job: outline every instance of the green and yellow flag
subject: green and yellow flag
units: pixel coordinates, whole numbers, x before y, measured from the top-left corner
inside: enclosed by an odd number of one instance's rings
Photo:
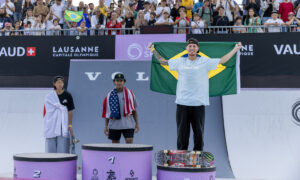
[[[73,11],[65,10],[65,16],[64,14],[65,20],[75,22],[79,22],[82,18],[83,12],[81,11],[77,11],[79,12]]]
[[[211,97],[215,96],[219,96],[233,94],[237,94],[240,89],[240,83],[239,60],[239,55],[235,54],[229,61],[222,65],[220,63],[217,68],[217,69],[209,72],[209,92]],[[176,94],[176,90],[178,75],[177,71],[171,71],[167,65],[161,65],[157,59],[152,55],[151,78],[151,83],[150,87],[152,91],[168,94]],[[199,48],[200,52],[197,55],[212,58],[220,58],[229,52],[233,49],[236,43],[232,42],[199,42]],[[181,42],[176,43],[172,42],[162,42],[158,43],[153,43],[156,51],[166,59],[170,61],[177,58],[182,57],[187,57],[186,44]]]

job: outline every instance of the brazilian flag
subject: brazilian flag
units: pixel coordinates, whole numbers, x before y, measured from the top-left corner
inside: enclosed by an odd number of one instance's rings
[[[239,60],[239,53],[236,53],[231,59],[224,64],[219,64],[216,70],[210,71],[208,75],[209,77],[209,94],[211,97],[216,96],[228,95],[233,94],[237,94],[240,89],[240,83]],[[168,65],[161,65],[154,55],[152,56],[151,75],[151,80],[150,89],[153,91],[168,94],[176,94],[176,89],[178,77],[177,71],[171,71]],[[199,51],[198,56],[202,56],[212,58],[220,58],[232,50],[235,46],[236,42],[199,42]],[[171,61],[174,59],[182,57],[187,57],[186,43],[178,42],[160,42],[158,43],[153,43],[156,51],[163,57],[167,60]]]
[[[65,20],[73,22],[78,22],[82,19],[83,11],[77,11],[79,12],[73,11],[65,10]]]

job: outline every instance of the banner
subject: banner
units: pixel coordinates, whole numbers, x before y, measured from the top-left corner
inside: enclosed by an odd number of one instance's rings
[[[278,90],[242,90],[239,95],[223,97],[223,110],[227,147],[231,165],[234,174],[237,179],[263,179],[298,180],[300,176],[299,168],[300,157],[299,153],[300,145],[299,141],[300,133],[300,128],[299,124],[300,120],[299,108],[300,100],[300,90]]]
[[[73,128],[76,136],[80,138],[80,143],[77,147],[77,152],[81,151],[81,144],[96,143],[112,143],[103,132],[105,120],[101,118],[102,112],[102,103],[108,92],[114,88],[112,77],[118,72],[124,73],[126,80],[126,87],[132,90],[135,95],[138,104],[137,109],[140,127],[140,132],[134,135],[134,143],[141,144],[148,144],[154,146],[153,153],[165,149],[176,149],[176,141],[177,137],[176,128],[176,111],[175,96],[152,92],[150,89],[150,73],[151,61],[111,61],[77,60],[72,60],[70,65],[69,84],[68,89],[72,94],[76,108],[73,114]],[[204,150],[211,152],[215,155],[215,160],[217,168],[217,176],[225,178],[234,178],[229,164],[226,147],[222,114],[221,97],[210,98],[211,105],[206,108],[206,118],[204,139],[205,143]],[[193,139],[191,135],[189,149],[193,149]],[[153,162],[153,170],[156,170],[156,164]],[[122,138],[120,143],[124,143],[124,138]],[[79,163],[81,156],[79,153]],[[157,174],[153,171],[153,175]]]
[[[238,34],[194,35],[188,35],[187,39],[193,37],[201,41],[217,41],[242,42],[243,46],[241,50],[241,88],[300,88],[300,73],[299,69],[300,65],[300,36],[296,33],[260,33],[254,34],[248,33],[250,34]]]
[[[239,54],[235,54],[229,61],[224,64],[218,64],[218,66],[215,70],[209,71],[208,75],[209,81],[209,97],[226,95],[238,93],[240,88],[239,69]],[[159,61],[153,55],[152,59],[151,80],[151,90],[158,92],[169,94],[176,94],[176,89],[178,77],[178,71],[171,71],[168,65],[161,65]],[[199,42],[199,50],[198,57],[215,58],[220,58],[229,52],[235,47],[236,43],[225,43]],[[186,50],[186,43],[154,43],[155,49],[159,54],[167,60],[171,61],[175,59],[188,56],[188,52]]]
[[[152,56],[151,52],[149,51],[147,47],[150,42],[185,42],[186,38],[186,34],[157,34],[153,35],[120,35],[116,36],[116,60],[151,60],[151,56]]]
[[[52,87],[52,80],[53,76],[60,75],[67,77],[69,72],[69,62],[71,58],[83,59],[114,59],[115,36],[109,36],[84,37],[80,36],[75,37],[63,36],[43,36],[45,37],[36,36],[28,37],[25,36],[21,37],[1,37],[0,44],[0,87]]]

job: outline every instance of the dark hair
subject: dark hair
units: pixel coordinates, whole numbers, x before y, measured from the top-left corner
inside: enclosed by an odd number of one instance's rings
[[[186,13],[187,12],[186,7],[182,6],[180,6],[178,10],[179,12],[181,8],[182,9],[184,9],[182,10]]]
[[[226,9],[222,6],[220,6],[219,9],[224,9],[222,10]]]
[[[150,15],[156,16],[156,13],[155,12],[151,12]]]
[[[256,10],[254,8],[250,8],[248,11],[244,25],[249,25],[250,23],[250,18],[249,11],[252,10],[254,11],[254,17],[258,16],[257,15]]]
[[[58,19],[54,19],[53,22],[54,24],[55,21],[59,22],[59,20]]]
[[[235,21],[244,19],[240,16],[239,16],[237,17],[236,17]]]
[[[62,80],[64,83],[64,77],[59,75],[57,77],[56,75],[53,79],[53,86],[56,91],[56,87],[54,85],[58,80]]]

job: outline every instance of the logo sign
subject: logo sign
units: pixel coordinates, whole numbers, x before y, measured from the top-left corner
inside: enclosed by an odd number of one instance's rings
[[[115,46],[116,58],[118,60],[151,60],[152,56],[151,52],[147,48],[150,42],[185,42],[187,37],[183,34],[160,34],[152,35],[148,34],[146,35],[122,35],[116,36],[116,48]]]
[[[53,46],[52,49],[52,56],[55,57],[75,57],[79,58],[94,57],[98,57],[99,55],[99,46]]]
[[[116,178],[115,171],[110,170],[110,171],[107,172],[108,176],[107,175],[107,180],[116,180]]]
[[[300,45],[294,44],[275,44],[273,45],[275,52],[276,50],[277,55],[300,55]]]
[[[111,164],[114,164],[115,162],[115,157],[113,156],[108,159]]]
[[[135,176],[135,174],[134,170],[130,170],[129,175],[130,173],[130,178],[125,178],[125,180],[138,180],[138,178],[133,176]]]
[[[240,53],[242,56],[254,56],[254,45],[252,44],[246,44],[242,46]]]
[[[26,55],[29,56],[36,56],[36,47],[27,47]]]
[[[300,99],[298,100],[297,101],[297,102],[293,104],[292,109],[292,121],[296,124],[300,126]]]
[[[21,57],[25,56],[25,55],[30,57],[31,56],[36,56],[36,47],[4,47],[0,48],[0,57]]]
[[[101,78],[102,72],[84,72],[84,73],[87,77],[89,81],[95,81]],[[134,80],[139,81],[148,81],[150,80],[149,75],[146,74],[146,72],[136,72],[136,79]],[[114,79],[114,76],[119,73],[122,73],[120,72],[114,72],[111,74],[111,78]]]
[[[99,180],[98,175],[98,171],[95,167],[93,170],[93,174],[91,180]]]

